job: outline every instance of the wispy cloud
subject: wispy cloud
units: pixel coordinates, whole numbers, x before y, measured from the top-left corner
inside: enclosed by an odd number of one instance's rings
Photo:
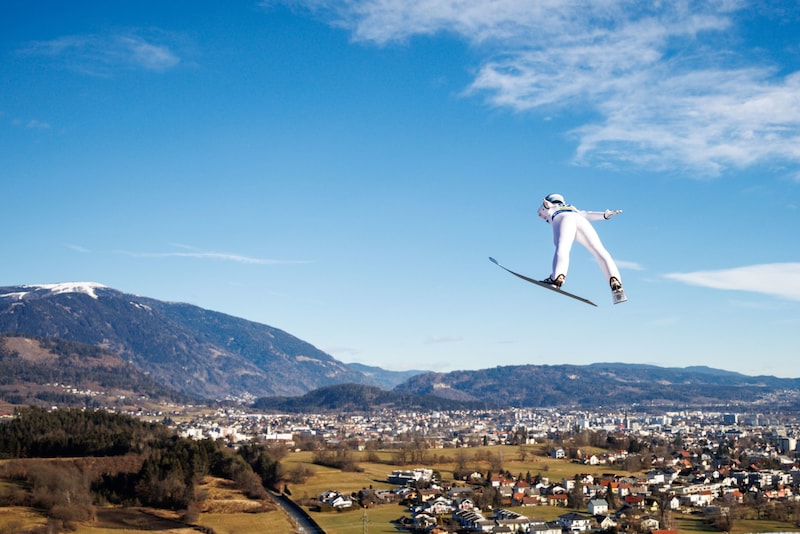
[[[152,35],[143,36],[135,33],[100,35],[95,34],[66,36],[51,40],[34,42],[19,52],[27,55],[51,58],[69,68],[85,74],[96,76],[109,76],[120,70],[143,70],[161,72],[174,68],[182,61],[167,34],[150,32]]]
[[[87,253],[92,252],[88,248],[78,245],[72,244],[66,243],[68,244],[64,244],[65,247],[76,252],[83,253]]]
[[[459,336],[453,336],[435,335],[427,338],[425,341],[426,344],[431,344],[454,343],[463,341],[463,338]]]
[[[35,119],[31,119],[25,123],[25,127],[29,129],[49,129],[52,127],[49,123]]]
[[[620,269],[633,270],[637,271],[641,271],[645,270],[641,264],[634,262],[622,260],[615,260],[615,262]]]
[[[769,264],[755,265],[715,271],[703,271],[684,273],[673,273],[665,275],[666,278],[682,282],[687,284],[725,290],[750,291],[795,300],[800,300],[800,263],[775,263]]]
[[[594,118],[569,132],[576,142],[575,162],[585,164],[644,167],[657,170],[688,171],[705,176],[717,175],[730,168],[742,168],[762,162],[800,162],[800,72],[783,72],[780,65],[764,63],[763,49],[757,60],[733,45],[745,2],[737,0],[638,2],[634,0],[576,1],[566,0],[286,0],[293,5],[303,5],[334,24],[350,31],[354,40],[384,45],[421,35],[450,34],[470,42],[481,58],[472,83],[464,93],[483,96],[491,105],[520,112],[540,112],[548,116],[569,110]]]
[[[36,119],[22,120],[24,119],[13,119],[9,121],[12,126],[32,130],[49,130],[52,126],[47,122]]]
[[[293,264],[307,264],[313,262],[306,260],[290,260],[261,258],[226,252],[207,251],[197,250],[181,245],[174,245],[183,249],[179,251],[163,252],[139,252],[121,251],[121,253],[134,257],[143,258],[182,258],[231,262],[250,265],[270,265]]]

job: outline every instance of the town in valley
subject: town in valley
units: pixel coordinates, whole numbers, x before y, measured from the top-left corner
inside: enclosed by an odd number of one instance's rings
[[[319,514],[402,503],[406,512],[397,525],[412,531],[525,532],[637,531],[675,530],[674,514],[691,514],[723,531],[748,509],[759,517],[774,518],[800,525],[800,463],[797,452],[800,419],[790,414],[695,408],[676,410],[636,407],[596,412],[574,409],[519,409],[436,411],[377,410],[370,413],[275,414],[254,412],[238,405],[213,411],[184,409],[136,415],[169,424],[184,437],[222,439],[234,446],[255,441],[295,452],[314,451],[315,462],[323,465],[336,454],[378,461],[377,451],[390,451],[384,484],[359,489],[330,487],[303,502]],[[534,454],[545,455],[548,462],[560,461],[574,466],[572,476],[553,476],[543,462],[538,472],[513,472],[504,466],[531,459]],[[449,481],[439,473],[445,469],[453,475]],[[488,469],[472,469],[478,463]]]

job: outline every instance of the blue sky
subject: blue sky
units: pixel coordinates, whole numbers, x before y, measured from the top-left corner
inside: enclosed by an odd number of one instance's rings
[[[795,2],[672,2],[524,0],[425,0],[173,2],[5,0],[0,8],[0,169],[5,225],[0,285],[90,281],[161,300],[186,302],[280,328],[341,359],[394,369],[453,370],[524,364],[631,362],[670,366],[704,365],[746,373],[799,377],[800,265],[800,9]],[[488,256],[537,279],[548,276],[552,257],[552,230],[535,215],[542,197],[555,191],[586,210],[623,209],[623,214],[595,226],[620,266],[629,302],[614,307],[605,279],[587,251],[575,247],[566,288],[595,301],[596,309],[526,284],[490,264]]]

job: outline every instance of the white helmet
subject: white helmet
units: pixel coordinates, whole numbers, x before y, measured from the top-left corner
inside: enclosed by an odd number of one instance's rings
[[[565,204],[565,201],[563,196],[559,194],[551,194],[547,196],[546,195],[545,200],[552,204]]]

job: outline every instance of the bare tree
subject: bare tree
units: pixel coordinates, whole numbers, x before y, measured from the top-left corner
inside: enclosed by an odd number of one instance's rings
[[[673,519],[671,509],[671,502],[674,497],[674,493],[665,491],[653,492],[658,508],[659,520],[660,528],[665,529],[671,529],[673,525]]]
[[[578,510],[583,509],[586,505],[585,495],[584,494],[581,485],[576,483],[573,487],[569,492],[567,496],[568,500],[568,506]]]

